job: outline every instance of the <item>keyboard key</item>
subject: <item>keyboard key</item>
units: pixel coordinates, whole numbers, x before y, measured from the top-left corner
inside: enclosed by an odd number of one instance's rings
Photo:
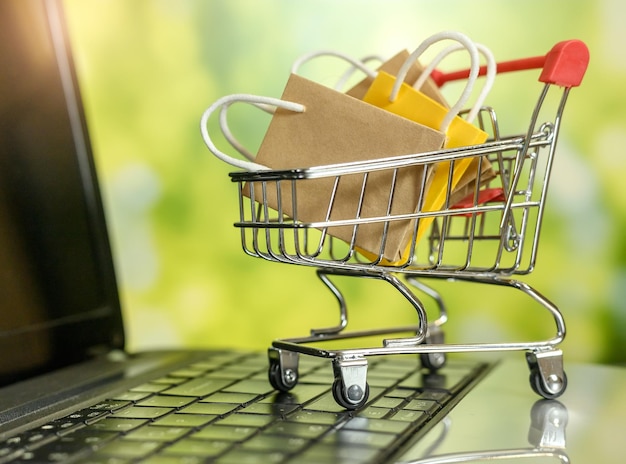
[[[231,441],[236,442],[244,440],[258,432],[258,428],[254,427],[217,425],[215,424],[204,428],[198,432],[194,433],[190,438],[199,439],[203,439],[223,441]]]
[[[259,371],[258,367],[254,368],[244,365],[233,365],[221,369],[214,374],[222,378],[229,378],[233,379],[238,380],[244,379],[252,376]],[[267,371],[265,368],[263,372],[267,376]]]
[[[162,443],[155,441],[147,441],[141,442],[120,440],[108,444],[98,450],[98,454],[108,456],[112,456],[126,458],[132,458],[134,459],[143,457],[151,453],[163,445]]]
[[[385,396],[378,399],[371,404],[373,406],[390,409],[394,409],[400,406],[403,402],[403,398],[396,398]]]
[[[101,411],[106,411],[111,412],[120,410],[133,404],[129,401],[106,400],[86,409],[80,411],[77,413],[85,413],[85,411],[94,411],[92,410]]]
[[[203,426],[218,418],[219,416],[202,415],[184,414],[175,413],[163,417],[153,422],[153,425],[157,426],[174,427],[184,427],[193,428]]]
[[[207,371],[203,369],[184,368],[186,369],[181,369],[168,373],[168,378],[175,377],[184,378],[195,378],[201,376]]]
[[[260,396],[256,394],[245,393],[225,392],[219,392],[210,395],[199,402],[224,403],[232,403],[236,404],[245,405],[253,401]]]
[[[381,419],[388,415],[392,410],[388,408],[383,408],[372,406],[358,412],[357,415],[359,417],[364,417],[372,419]]]
[[[277,419],[273,416],[270,416],[254,414],[250,414],[234,413],[224,418],[219,421],[219,425],[245,426],[254,427],[264,427]]]
[[[217,464],[257,464],[261,463],[266,464],[276,464],[284,462],[287,456],[287,454],[280,451],[276,451],[269,453],[261,453],[257,450],[247,450],[237,449],[231,451],[224,455],[219,457],[215,462]]]
[[[209,359],[191,364],[189,368],[205,370],[205,372],[218,371],[224,367],[231,364],[236,361],[242,358],[238,356],[236,357],[228,357]]]
[[[312,446],[304,450],[302,454],[298,456],[296,462],[328,463],[339,464],[343,463],[350,464],[354,464],[360,462],[383,462],[375,458],[382,452],[378,448],[363,446],[362,445],[356,446],[339,445],[335,443],[331,444],[319,441]]]
[[[179,412],[185,414],[219,415],[223,415],[231,412],[240,407],[238,404],[222,403],[208,403],[204,402],[202,403],[195,403],[180,410]]]
[[[114,439],[120,435],[117,430],[113,432],[99,429],[90,426],[74,432],[69,435],[61,437],[55,444],[66,446],[68,449],[75,450],[85,447],[92,448],[96,448],[101,446],[105,443]]]
[[[359,430],[352,430],[342,428],[338,430],[334,430],[330,433],[322,438],[322,442],[329,444],[335,444],[339,446],[351,445],[360,446],[368,446],[378,448],[384,448],[389,446],[396,438],[395,434],[388,433],[374,432]]]
[[[141,464],[202,464],[206,461],[201,457],[183,456],[173,456],[157,455],[155,456],[151,456],[141,461]]]
[[[154,384],[172,386],[180,384],[185,382],[189,380],[188,378],[182,377],[171,377],[167,376],[154,380],[153,380],[149,383]]]
[[[336,412],[338,413],[345,412],[345,408],[339,405],[335,400],[331,392],[327,392],[327,393],[317,398],[306,405],[305,408],[306,410],[317,411]]]
[[[416,395],[416,390],[412,388],[404,388],[400,387],[392,390],[386,393],[384,397],[393,398],[398,398],[403,400],[408,398],[412,398]]]
[[[223,390],[229,392],[246,393],[250,393],[254,394],[261,395],[267,394],[273,391],[273,389],[267,380],[257,380],[247,379],[234,383]]]
[[[96,454],[91,455],[86,459],[81,459],[80,463],[83,464],[132,464],[132,459],[128,458],[116,457],[104,455]]]
[[[189,433],[190,433],[190,429],[185,427],[170,427],[164,426],[146,425],[148,426],[141,427],[125,435],[125,439],[130,440],[138,440],[166,442],[171,442],[176,440]]]
[[[149,383],[144,384],[140,385],[133,388],[129,391],[135,392],[152,393],[156,393],[160,392],[169,388],[169,384]]]
[[[244,443],[241,447],[246,450],[254,450],[264,452],[270,452],[275,450],[279,450],[289,454],[295,453],[299,451],[310,443],[310,440],[300,437],[287,437],[275,435],[263,434],[259,434]]]
[[[401,421],[419,423],[424,423],[430,418],[429,414],[423,411],[415,410],[401,410],[390,416],[387,417],[394,421]]]
[[[301,373],[300,377],[299,384],[316,384],[323,385],[327,386],[332,385],[335,376],[331,369],[320,369],[305,373]]]
[[[296,422],[312,424],[331,425],[335,424],[341,421],[342,419],[347,418],[349,413],[344,412],[340,413],[314,411],[302,410],[289,415],[287,420]]]
[[[21,448],[15,448],[8,446],[0,446],[0,459],[3,462],[9,462],[9,461],[17,458],[23,454],[25,450]]]
[[[26,439],[24,443],[26,450],[32,450],[42,446],[53,441],[57,440],[58,436],[53,433],[38,433],[29,434]]]
[[[447,401],[451,397],[451,393],[445,390],[426,390],[419,393],[415,398],[423,399],[428,400],[433,400],[441,404]]]
[[[373,375],[380,376],[386,376],[391,378],[400,379],[405,376],[421,370],[422,368],[421,364],[417,355],[414,359],[410,360],[410,362],[398,361],[395,357],[388,357],[384,359],[381,358],[379,362],[370,365],[369,370]]]
[[[231,446],[232,446],[232,442],[226,441],[210,440],[183,439],[166,448],[163,452],[164,455],[169,456],[191,456],[207,458],[216,456],[223,452]]]
[[[261,414],[270,415],[278,417],[283,417],[288,414],[300,408],[298,404],[265,403],[264,403],[254,403],[244,408],[239,412],[246,413]]]
[[[161,407],[174,408],[180,408],[186,406],[195,401],[195,398],[191,397],[182,397],[161,395],[157,395],[148,398],[137,403],[137,406]]]
[[[385,377],[381,377],[374,375],[369,375],[368,373],[367,380],[369,387],[376,387],[380,388],[385,389],[392,387],[397,383],[397,378]]]
[[[136,402],[144,399],[152,395],[148,392],[143,392],[135,391],[137,392],[130,391],[111,396],[111,400],[116,401],[127,401]]]
[[[76,430],[85,426],[82,415],[77,416],[79,417],[72,417],[64,418],[52,421],[35,430],[39,430],[60,435],[66,434]],[[109,414],[107,413],[101,413],[104,414]]]
[[[109,416],[111,413],[107,411],[89,411],[84,419],[84,423],[88,425],[90,425],[100,420],[105,417]]]
[[[399,434],[403,432],[411,426],[411,422],[396,421],[381,419],[371,420],[365,417],[356,417],[347,421],[342,427],[342,429],[353,430],[377,432],[382,432]]]
[[[260,400],[261,402],[270,403],[283,403],[303,405],[329,391],[331,385],[302,384],[298,384],[296,388],[287,393],[281,392],[275,392],[267,396]]]
[[[219,390],[232,383],[232,380],[224,379],[214,379],[207,377],[199,377],[168,389],[161,393],[165,395],[197,397],[204,397]]]
[[[438,403],[433,400],[413,399],[407,404],[402,408],[408,410],[422,411],[432,413],[440,407]]]
[[[59,438],[58,440],[44,444],[36,449],[26,452],[22,452],[22,458],[30,462],[37,463],[64,463],[83,455],[85,456],[92,453],[94,448],[100,447],[119,435],[111,433],[102,433],[99,435],[87,434],[83,434],[81,430],[69,436]]]
[[[451,370],[446,368],[436,374],[422,373],[415,373],[399,384],[400,387],[407,388],[412,388],[420,390],[431,389],[447,390],[453,393],[459,391],[465,384],[467,380],[467,370]]]
[[[158,418],[167,414],[173,411],[173,408],[154,407],[134,406],[112,414],[110,417],[115,418],[149,419],[152,420]]]
[[[148,422],[148,420],[131,418],[105,418],[89,426],[90,431],[93,430],[109,432],[116,432],[123,433],[134,429]]]
[[[317,438],[327,431],[329,429],[329,425],[309,424],[285,421],[279,421],[269,427],[270,428],[265,429],[266,433],[274,435],[291,436],[313,439]]]

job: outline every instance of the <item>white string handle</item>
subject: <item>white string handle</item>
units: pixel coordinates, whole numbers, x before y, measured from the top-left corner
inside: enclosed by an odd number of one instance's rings
[[[354,73],[358,68],[352,64],[349,69],[345,71],[343,75],[339,78],[334,87],[335,90],[339,91],[345,86],[347,82]],[[364,57],[360,60],[364,65],[372,61],[376,61],[382,63],[386,60],[378,55],[369,55]],[[368,73],[368,77],[372,77],[369,75]]]
[[[369,77],[375,78],[377,74],[377,71],[373,70],[366,66],[364,62],[361,60],[356,59],[344,53],[333,50],[317,50],[300,56],[292,65],[291,70],[292,74],[299,74],[299,69],[303,64],[312,59],[321,56],[331,56],[336,57],[348,62],[355,68],[359,69]]]
[[[219,119],[219,123],[220,129],[222,133],[225,138],[231,145],[231,146],[246,158],[252,162],[256,161],[255,160],[255,155],[244,147],[236,138],[231,131],[228,125],[227,116],[228,109],[230,108],[231,104],[227,104],[220,107]],[[272,113],[271,109],[274,107],[263,108],[265,107],[259,107],[268,113]]]
[[[226,140],[230,143],[232,147],[245,157],[251,161],[254,162],[256,155],[247,150],[236,138],[230,130],[227,119],[227,112],[232,103],[223,105],[220,109],[219,120],[220,129]],[[249,103],[267,113],[273,115],[277,107],[262,103],[250,101]]]
[[[302,65],[314,58],[321,56],[332,56],[340,58],[351,64],[350,69],[349,68],[335,85],[336,90],[345,84],[345,82],[353,74],[355,70],[360,70],[369,76],[373,76],[376,72],[365,66],[367,62],[376,60],[382,62],[383,59],[375,55],[368,56],[360,60],[357,60],[347,55],[340,52],[328,50],[320,50],[303,55],[294,62],[291,69],[291,73],[297,73]],[[247,150],[236,138],[229,128],[227,117],[228,109],[233,102],[221,105],[219,116],[219,122],[221,131],[225,138],[235,150],[250,161],[254,162],[256,155]],[[269,114],[274,114],[276,106],[271,105],[257,101],[246,101]]]
[[[275,98],[259,96],[248,94],[233,94],[221,98],[215,101],[210,107],[206,109],[201,118],[200,123],[201,133],[204,141],[210,151],[218,158],[227,163],[236,167],[250,171],[269,170],[270,168],[252,161],[247,161],[235,158],[219,150],[214,143],[208,131],[207,123],[211,115],[218,109],[227,108],[234,103],[239,102],[248,103],[266,110],[270,107],[281,108],[291,111],[301,113],[305,111],[304,105]],[[228,129],[227,124],[221,126],[223,132],[225,127],[229,135],[224,134],[232,145],[232,139],[242,148],[234,138]],[[221,110],[220,119],[226,120],[225,110]],[[248,153],[247,158],[249,154],[251,159],[255,158]]]
[[[484,56],[486,63],[486,71],[484,84],[473,106],[467,116],[466,120],[471,123],[475,119],[483,104],[495,81],[497,70],[497,65],[494,56],[489,48],[482,44],[475,43],[477,50]],[[436,67],[447,55],[453,52],[464,49],[463,45],[457,44],[449,47],[443,50],[429,63],[413,86],[416,89],[420,89]]]
[[[477,47],[467,36],[459,32],[453,31],[443,31],[429,37],[420,44],[417,49],[412,52],[399,70],[389,98],[390,103],[395,101],[402,85],[411,66],[430,46],[438,42],[446,40],[452,40],[458,42],[469,52],[471,61],[470,72],[466,85],[457,102],[450,109],[442,121],[440,127],[440,131],[446,133],[453,119],[457,116],[468,100],[472,91],[474,83],[478,76],[479,70],[479,59]]]

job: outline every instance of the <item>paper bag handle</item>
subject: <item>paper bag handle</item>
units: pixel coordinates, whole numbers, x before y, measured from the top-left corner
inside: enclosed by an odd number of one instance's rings
[[[486,61],[486,65],[482,67],[486,76],[482,89],[466,118],[471,124],[477,115],[493,85],[497,74],[497,64],[494,56],[490,49],[484,45],[479,43],[475,43],[476,48],[484,57]],[[465,49],[460,43],[449,47],[443,50],[429,63],[413,86],[414,88],[419,89],[431,75],[435,70],[436,66],[449,54],[456,51]]]
[[[351,64],[353,68],[360,69],[367,77],[375,78],[377,74],[377,71],[371,69],[364,64],[371,59],[380,59],[377,57],[367,57],[363,60],[356,59],[346,54],[333,50],[317,50],[300,56],[292,65],[291,70],[292,74],[299,74],[299,68],[306,62],[314,58],[321,56],[330,56],[339,58]]]
[[[255,156],[242,145],[231,132],[226,117],[229,106],[236,101],[245,102],[250,104],[270,114],[274,113],[277,106],[261,101],[261,97],[246,95],[246,99],[234,99],[221,105],[219,116],[219,124],[223,135],[228,142],[241,154],[257,166],[261,167],[261,165],[254,163]],[[346,54],[332,50],[319,50],[301,56],[292,64],[291,73],[297,73],[300,67],[306,62],[318,56],[333,56],[344,60],[351,64],[350,68],[335,85],[336,88],[341,86],[350,76],[356,70],[360,70],[369,76],[375,76],[376,72],[366,67],[366,62],[374,60],[383,61],[383,59],[375,55],[368,56],[360,60],[353,58]],[[231,164],[232,158],[227,161]],[[238,160],[237,163],[240,164],[243,162]],[[262,166],[265,169],[269,168]]]
[[[208,108],[204,112],[201,118],[200,123],[201,133],[204,141],[210,151],[218,158],[227,163],[236,167],[250,171],[269,170],[270,168],[252,161],[247,161],[235,158],[219,150],[214,143],[208,131],[207,123],[210,117],[216,110],[220,109],[224,110],[234,103],[238,102],[242,102],[251,104],[265,110],[269,107],[283,108],[287,110],[301,113],[305,111],[304,105],[271,97],[258,96],[249,94],[231,94],[223,97],[217,100]],[[225,112],[222,110],[221,118],[225,121]],[[221,126],[223,131],[227,126],[224,122]],[[228,138],[231,143],[234,138]]]
[[[343,75],[341,75],[335,84],[334,89],[340,91],[345,85],[353,74],[359,68],[352,66],[345,71]],[[369,55],[364,57],[360,60],[364,65],[371,61],[377,61],[384,64],[385,60],[383,57],[373,54],[375,55]],[[370,77],[369,73],[367,77]]]
[[[478,50],[474,42],[465,35],[456,31],[442,31],[427,38],[414,50],[404,62],[397,75],[389,97],[389,101],[393,102],[397,97],[401,87],[412,64],[432,45],[438,42],[446,40],[452,40],[460,43],[469,52],[471,62],[469,76],[465,87],[458,100],[450,109],[442,121],[440,128],[440,132],[447,132],[448,127],[464,106],[468,100],[472,91],[473,85],[479,73],[479,61]]]

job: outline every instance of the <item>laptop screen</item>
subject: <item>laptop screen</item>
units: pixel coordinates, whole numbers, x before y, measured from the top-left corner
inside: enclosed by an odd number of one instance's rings
[[[84,118],[59,2],[44,0],[2,0],[0,7],[0,386],[77,361],[123,344],[123,331],[112,263]]]

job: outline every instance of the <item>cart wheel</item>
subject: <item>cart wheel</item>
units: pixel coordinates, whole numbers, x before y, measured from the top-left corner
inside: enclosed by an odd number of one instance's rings
[[[557,398],[563,394],[567,387],[567,376],[565,372],[563,372],[563,377],[560,383],[560,388],[556,391],[549,391],[546,387],[543,382],[542,377],[538,368],[531,368],[529,381],[532,389],[535,393],[544,398],[550,400]]]
[[[286,392],[292,389],[297,384],[298,378],[298,373],[290,369],[287,370],[284,375],[282,374],[279,362],[271,360],[268,373],[268,378],[270,383],[273,388],[283,392]]]
[[[445,352],[432,352],[430,353],[420,353],[420,359],[423,367],[427,368],[431,372],[435,372],[444,367],[447,361],[447,357]],[[445,341],[445,336],[443,330],[439,327],[430,327],[424,342],[425,345],[443,345]]]
[[[420,358],[422,366],[426,368],[431,372],[435,372],[444,367],[447,361],[447,357],[445,353],[420,353]]]
[[[348,393],[346,393],[344,383],[341,378],[336,378],[333,383],[332,388],[333,397],[340,406],[350,410],[356,409],[362,406],[367,402],[369,395],[369,386],[366,382],[365,391],[361,392],[360,388],[356,386],[351,387],[357,391],[350,392],[350,388]],[[355,397],[361,397],[356,403],[347,396],[353,393]]]

